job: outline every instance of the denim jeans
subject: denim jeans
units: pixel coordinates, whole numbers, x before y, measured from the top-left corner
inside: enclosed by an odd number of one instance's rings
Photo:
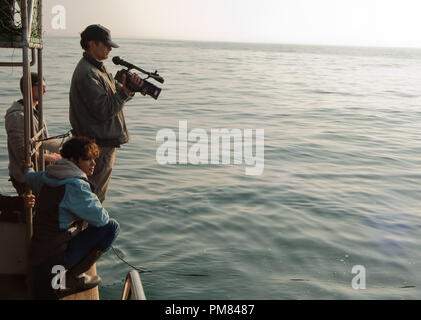
[[[67,269],[69,269],[75,265],[94,249],[102,251],[103,253],[109,250],[119,231],[119,225],[117,221],[111,218],[106,226],[100,227],[96,227],[90,226],[86,229],[78,234],[72,239],[69,242],[66,250],[60,253],[57,258],[62,261],[62,265]]]
[[[93,250],[96,249],[105,252],[109,250],[119,231],[119,226],[118,222],[111,218],[106,226],[100,227],[96,227],[90,226],[70,240],[66,249],[60,253],[50,258],[45,262],[40,265],[33,268],[32,273],[32,290],[34,299],[55,299],[55,294],[51,286],[51,281],[54,276],[52,273],[53,266],[57,265],[61,265],[67,269],[71,268],[77,264],[87,255]]]

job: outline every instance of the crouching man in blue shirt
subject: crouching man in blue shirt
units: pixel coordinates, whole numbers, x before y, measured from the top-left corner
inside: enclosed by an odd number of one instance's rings
[[[37,201],[36,214],[34,218],[34,229],[29,258],[33,273],[32,290],[35,299],[44,299],[55,298],[92,288],[98,285],[101,280],[99,276],[90,276],[85,273],[111,246],[119,231],[119,225],[115,220],[111,219],[96,195],[92,192],[88,177],[93,174],[95,167],[95,160],[99,155],[99,150],[94,141],[84,137],[75,137],[64,144],[60,152],[63,159],[48,167],[46,171],[36,172],[31,168],[26,169],[25,174],[26,183],[38,196]],[[52,286],[52,268],[57,265],[62,266],[67,270],[65,277],[66,289],[58,290]]]

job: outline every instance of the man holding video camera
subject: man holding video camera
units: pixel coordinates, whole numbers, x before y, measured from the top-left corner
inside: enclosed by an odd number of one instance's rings
[[[110,30],[100,25],[89,25],[81,34],[80,44],[84,50],[83,56],[74,71],[71,83],[69,116],[74,135],[93,138],[100,149],[100,154],[96,162],[95,172],[89,179],[94,188],[94,192],[102,203],[104,201],[110,179],[116,152],[116,148],[129,141],[129,134],[126,127],[123,111],[124,104],[135,94],[126,87],[126,75],[123,75],[121,83],[117,82],[105,67],[102,61],[106,60],[112,49],[120,47],[111,40]],[[131,74],[130,81],[139,87],[143,86],[143,80],[135,74]]]

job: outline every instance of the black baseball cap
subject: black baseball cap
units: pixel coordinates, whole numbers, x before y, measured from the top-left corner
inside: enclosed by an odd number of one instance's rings
[[[110,30],[98,24],[94,24],[87,27],[81,34],[81,38],[88,41],[92,40],[96,41],[100,41],[104,43],[105,45],[110,46],[114,48],[119,48],[119,45],[112,41],[111,38]]]

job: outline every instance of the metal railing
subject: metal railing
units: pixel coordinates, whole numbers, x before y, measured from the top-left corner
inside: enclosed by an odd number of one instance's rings
[[[0,67],[22,66],[23,70],[23,80],[24,122],[25,162],[30,163],[32,157],[35,171],[44,169],[43,146],[39,143],[34,145],[33,138],[43,134],[43,130],[37,132],[34,127],[32,104],[33,99],[32,95],[31,68],[38,61],[38,83],[43,84],[43,79],[42,52],[43,48],[42,43],[42,0],[14,0],[2,4],[8,6],[14,6],[17,1],[20,8],[21,24],[20,35],[16,37],[11,36],[12,41],[0,41],[0,48],[22,48],[22,62],[0,62]],[[32,236],[32,210],[29,208],[25,208],[25,212],[27,229],[27,241],[28,249]],[[39,122],[43,128],[43,86],[39,84],[38,89],[39,102],[38,100],[39,116]],[[39,25],[39,43],[35,43],[31,41],[31,33],[35,25]],[[34,155],[37,150],[39,153],[39,163]],[[31,51],[32,58],[29,62],[29,51]],[[30,194],[31,190],[27,189],[25,193]],[[34,17],[35,11],[36,11],[40,14]],[[35,10],[35,2],[37,2],[37,9]],[[7,25],[7,22],[1,25]]]
[[[23,62],[0,62],[0,67],[18,67],[22,66],[23,68]],[[31,58],[30,66],[34,66],[36,62],[36,57],[35,48],[31,48],[31,52],[32,60]]]
[[[139,273],[135,270],[131,270],[127,275],[125,281],[121,300],[146,300],[146,298],[141,281]]]

